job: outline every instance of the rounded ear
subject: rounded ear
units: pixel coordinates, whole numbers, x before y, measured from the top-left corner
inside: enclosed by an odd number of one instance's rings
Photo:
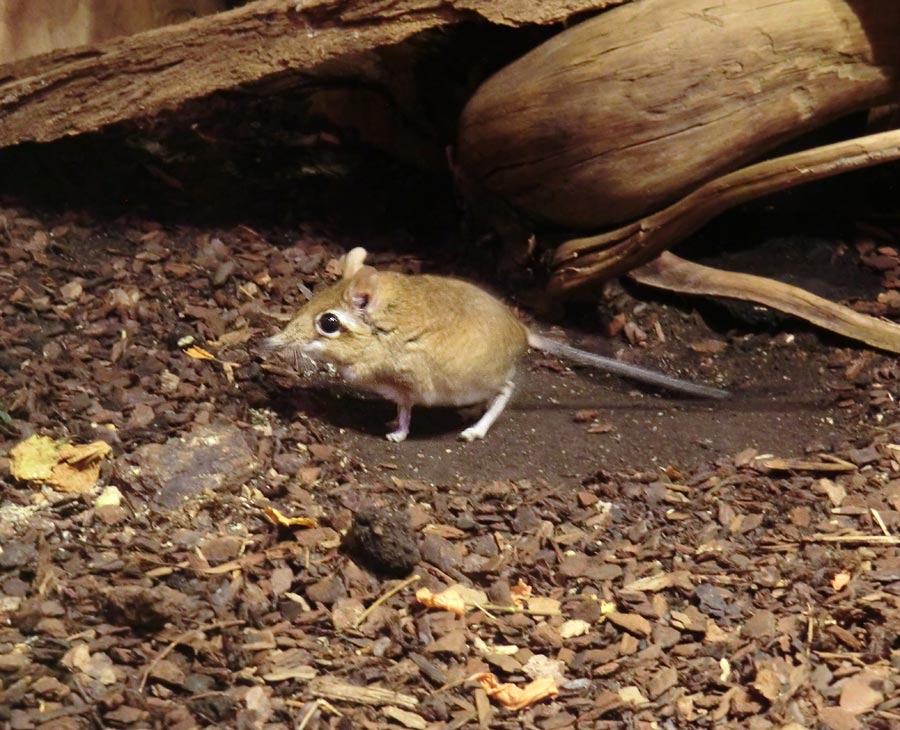
[[[346,254],[343,259],[343,265],[342,278],[348,279],[354,276],[362,267],[368,252],[363,247],[355,247]]]
[[[372,266],[361,266],[353,276],[344,294],[344,300],[358,311],[371,311],[377,307],[379,298],[379,287],[378,272]]]

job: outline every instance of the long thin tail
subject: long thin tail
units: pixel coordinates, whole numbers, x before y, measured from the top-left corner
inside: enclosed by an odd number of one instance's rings
[[[530,332],[528,333],[528,342],[530,347],[584,365],[670,390],[697,397],[723,399],[732,395],[727,391],[682,380],[651,370],[621,362],[567,345]]]

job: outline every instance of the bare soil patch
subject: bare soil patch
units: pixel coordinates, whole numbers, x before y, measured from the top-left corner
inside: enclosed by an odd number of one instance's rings
[[[7,206],[0,211],[0,480],[0,726],[13,728],[208,727],[610,728],[614,727],[889,728],[900,722],[898,679],[900,610],[900,424],[896,360],[806,332],[707,324],[715,315],[681,301],[655,302],[646,291],[614,292],[588,323],[596,334],[621,315],[612,338],[569,333],[583,346],[689,378],[731,387],[736,396],[726,403],[680,400],[535,356],[524,367],[514,404],[481,444],[455,441],[468,416],[454,410],[416,411],[410,441],[395,446],[382,439],[391,406],[338,391],[312,388],[255,355],[254,344],[301,301],[298,278],[311,287],[334,273],[334,259],[350,243],[305,226],[289,230],[213,229],[129,219],[106,221]],[[34,432],[77,443],[105,440],[113,449],[93,493],[69,495],[9,476],[9,450]],[[538,676],[555,676],[559,694],[518,711],[500,708],[470,676],[485,670],[519,686]],[[415,582],[384,575],[340,549],[341,538],[353,526],[370,550],[419,552]],[[425,608],[413,595],[422,586],[437,591],[457,583],[482,593],[463,616]],[[896,272],[897,251],[884,242],[860,249],[862,271]],[[881,273],[860,306],[878,314],[897,314]],[[383,256],[378,265],[448,270],[429,261]],[[95,505],[105,486],[117,486],[124,498],[117,510]],[[532,587],[533,600],[517,610],[510,591],[521,581]],[[317,527],[278,521],[272,507],[284,516],[315,518]]]

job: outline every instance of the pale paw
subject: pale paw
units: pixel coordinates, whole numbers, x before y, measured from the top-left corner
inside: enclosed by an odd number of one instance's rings
[[[399,443],[403,441],[407,438],[408,434],[408,430],[400,430],[398,429],[387,434],[386,439],[395,443]]]
[[[473,426],[462,431],[459,435],[459,439],[469,442],[484,438],[485,434],[482,429]]]

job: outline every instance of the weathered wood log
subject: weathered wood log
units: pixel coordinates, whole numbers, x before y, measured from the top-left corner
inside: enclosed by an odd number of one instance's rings
[[[768,194],[843,173],[893,161],[900,160],[900,129],[824,146],[764,161],[728,174],[704,184],[677,202],[632,223],[598,235],[568,240],[554,250],[550,291],[559,294],[626,272],[650,260],[696,231],[714,217],[730,208]]]
[[[710,5],[706,0],[636,0],[562,32],[490,78],[468,103],[460,123],[458,161],[465,175],[531,219],[573,228],[595,230],[640,217],[677,199],[704,183],[759,157],[782,142],[850,112],[900,94],[900,4],[869,0],[748,0]]]
[[[397,43],[426,29],[480,18],[503,25],[561,22],[576,13],[603,8],[626,0],[542,0],[541,4],[522,0],[401,0],[374,2],[367,0],[259,0],[237,9],[101,44],[61,51],[0,67],[0,147],[27,141],[46,141],[99,128],[121,120],[154,115],[190,99],[293,70],[315,72],[327,64],[342,59],[345,73],[364,52]]]
[[[651,262],[631,271],[630,277],[643,284],[681,293],[732,298],[764,304],[779,311],[786,312],[825,329],[866,343],[871,346],[895,353],[900,353],[900,325],[864,314],[787,284],[758,276],[715,269],[687,261],[667,251]]]

